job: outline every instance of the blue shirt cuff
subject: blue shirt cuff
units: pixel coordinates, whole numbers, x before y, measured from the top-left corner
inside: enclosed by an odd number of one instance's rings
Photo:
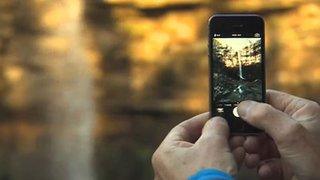
[[[202,169],[195,174],[189,177],[188,180],[234,180],[234,178],[230,175],[222,171],[215,169]]]

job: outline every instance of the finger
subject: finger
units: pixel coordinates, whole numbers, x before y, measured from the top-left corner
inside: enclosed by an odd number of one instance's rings
[[[320,136],[320,128],[318,118],[319,120],[320,114],[320,108],[319,104],[313,101],[298,97],[281,92],[272,90],[268,90],[267,93],[267,98],[269,103],[277,109],[278,109],[284,112],[300,123],[301,125],[307,129],[316,136]]]
[[[295,96],[282,92],[274,90],[267,90],[266,95],[267,102],[274,107],[279,110],[285,112],[286,108],[291,104],[291,102],[301,98]]]
[[[242,147],[238,147],[236,148],[235,148],[232,152],[234,156],[236,162],[239,168],[241,166],[245,157],[245,153],[246,155],[244,148]]]
[[[226,120],[221,117],[215,117],[207,121],[202,131],[202,134],[196,143],[200,144],[209,148],[220,148],[222,149],[229,148],[228,140],[229,134],[229,128],[227,123]]]
[[[258,174],[261,179],[283,179],[283,171],[281,161],[278,159],[272,159],[265,161],[261,162],[258,168]]]
[[[229,142],[231,150],[235,149],[239,147],[243,146],[244,143],[246,138],[243,136],[234,136],[230,138]]]
[[[244,160],[244,164],[245,162],[246,167],[250,168],[249,169],[257,167],[260,161],[260,156],[257,154],[246,154]]]
[[[275,108],[286,113],[294,118],[299,121],[306,120],[311,118],[319,114],[320,109],[319,104],[313,101],[295,96],[283,92],[272,90],[267,90],[267,102]]]
[[[238,106],[238,112],[241,117],[247,122],[252,125],[258,128],[262,129],[273,138],[278,146],[282,143],[289,143],[289,141],[294,140],[298,137],[303,134],[303,130],[302,126],[295,121],[291,119],[288,115],[276,109],[269,105],[264,103],[260,103],[253,101],[242,101]],[[298,144],[299,142],[294,141]]]
[[[244,140],[243,146],[245,149],[247,153],[252,154],[259,153],[261,151],[261,147],[263,143],[264,138],[261,136],[247,136],[245,142]]]
[[[176,126],[172,129],[164,140],[164,143],[170,143],[180,141],[193,142],[200,137],[202,129],[205,123],[208,121],[209,117],[209,113],[203,113],[185,121],[184,121]]]
[[[300,124],[293,120],[286,114],[280,111],[275,109],[271,106],[263,103],[259,103],[252,101],[244,101],[239,104],[238,108],[238,112],[241,117],[247,122],[252,125],[261,129],[265,130],[265,132],[271,136],[274,141],[281,156],[281,158],[287,162],[296,169],[300,169],[299,172],[305,172],[310,171],[310,167],[314,167],[313,163],[318,158],[316,153],[314,152],[314,148],[310,144],[310,137],[305,128]],[[296,162],[305,162],[306,165],[297,164]]]
[[[299,172],[311,172],[310,167],[314,167],[314,163],[317,162],[317,154],[314,149],[314,148],[310,142],[310,134],[307,133],[305,128],[300,124],[292,119],[286,114],[274,108],[270,105],[264,103],[260,103],[252,101],[243,101],[238,106],[238,113],[245,121],[254,126],[261,129],[265,130],[265,132],[271,136],[277,146],[282,159],[288,163],[294,169],[299,169]],[[304,164],[300,164],[295,162],[304,162]],[[298,177],[303,176],[302,174],[297,174]]]
[[[247,137],[245,142],[244,142],[243,146],[246,151],[246,153],[251,154],[258,154],[260,158],[260,160],[263,160],[272,158],[276,158],[280,157],[279,153],[276,146],[271,138],[270,138],[264,134],[257,136],[249,136]]]

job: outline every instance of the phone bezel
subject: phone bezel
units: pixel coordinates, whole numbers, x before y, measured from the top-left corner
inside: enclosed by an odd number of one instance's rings
[[[211,116],[215,115],[213,108],[216,107],[212,99],[213,91],[212,60],[213,62],[213,43],[212,45],[213,34],[218,33],[224,33],[228,34],[233,33],[251,33],[259,32],[261,35],[261,54],[262,86],[262,102],[266,102],[266,97],[265,66],[265,27],[263,18],[258,15],[252,14],[214,14],[209,20],[209,29],[208,44],[209,56],[208,54],[209,60],[209,70],[210,76],[209,74],[210,94],[209,96],[210,100],[210,112]],[[262,132],[261,130],[253,127],[254,126],[249,125],[243,121],[243,124],[247,124],[242,126],[246,128],[238,129],[230,129],[231,134],[257,134]]]

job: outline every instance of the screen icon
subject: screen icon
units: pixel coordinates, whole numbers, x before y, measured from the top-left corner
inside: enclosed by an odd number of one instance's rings
[[[222,108],[217,108],[217,112],[219,113],[223,113],[224,111],[224,109]]]

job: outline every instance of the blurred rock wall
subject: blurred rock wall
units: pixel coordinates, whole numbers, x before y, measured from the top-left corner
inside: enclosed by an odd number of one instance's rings
[[[207,20],[213,13],[222,12],[256,13],[262,15],[266,22],[267,87],[273,88],[309,98],[319,101],[318,93],[320,88],[319,71],[320,56],[318,52],[319,48],[319,22],[320,7],[318,1],[287,0],[257,1],[250,0],[234,1],[161,1],[157,2],[149,1],[132,0],[120,1],[107,0],[102,3],[88,3],[89,23],[100,20],[93,19],[102,14],[109,20],[99,21],[105,23],[93,27],[94,38],[101,49],[101,63],[105,65],[107,69],[102,69],[103,79],[109,83],[105,93],[108,98],[107,106],[115,106],[126,109],[126,105],[133,109],[155,110],[164,109],[178,111],[184,109],[188,111],[200,112],[207,109],[208,100],[208,82],[207,45]],[[125,93],[116,93],[118,88],[124,88],[130,92],[129,97],[123,98]],[[104,14],[100,8],[99,15],[93,10],[96,6],[104,6]]]

